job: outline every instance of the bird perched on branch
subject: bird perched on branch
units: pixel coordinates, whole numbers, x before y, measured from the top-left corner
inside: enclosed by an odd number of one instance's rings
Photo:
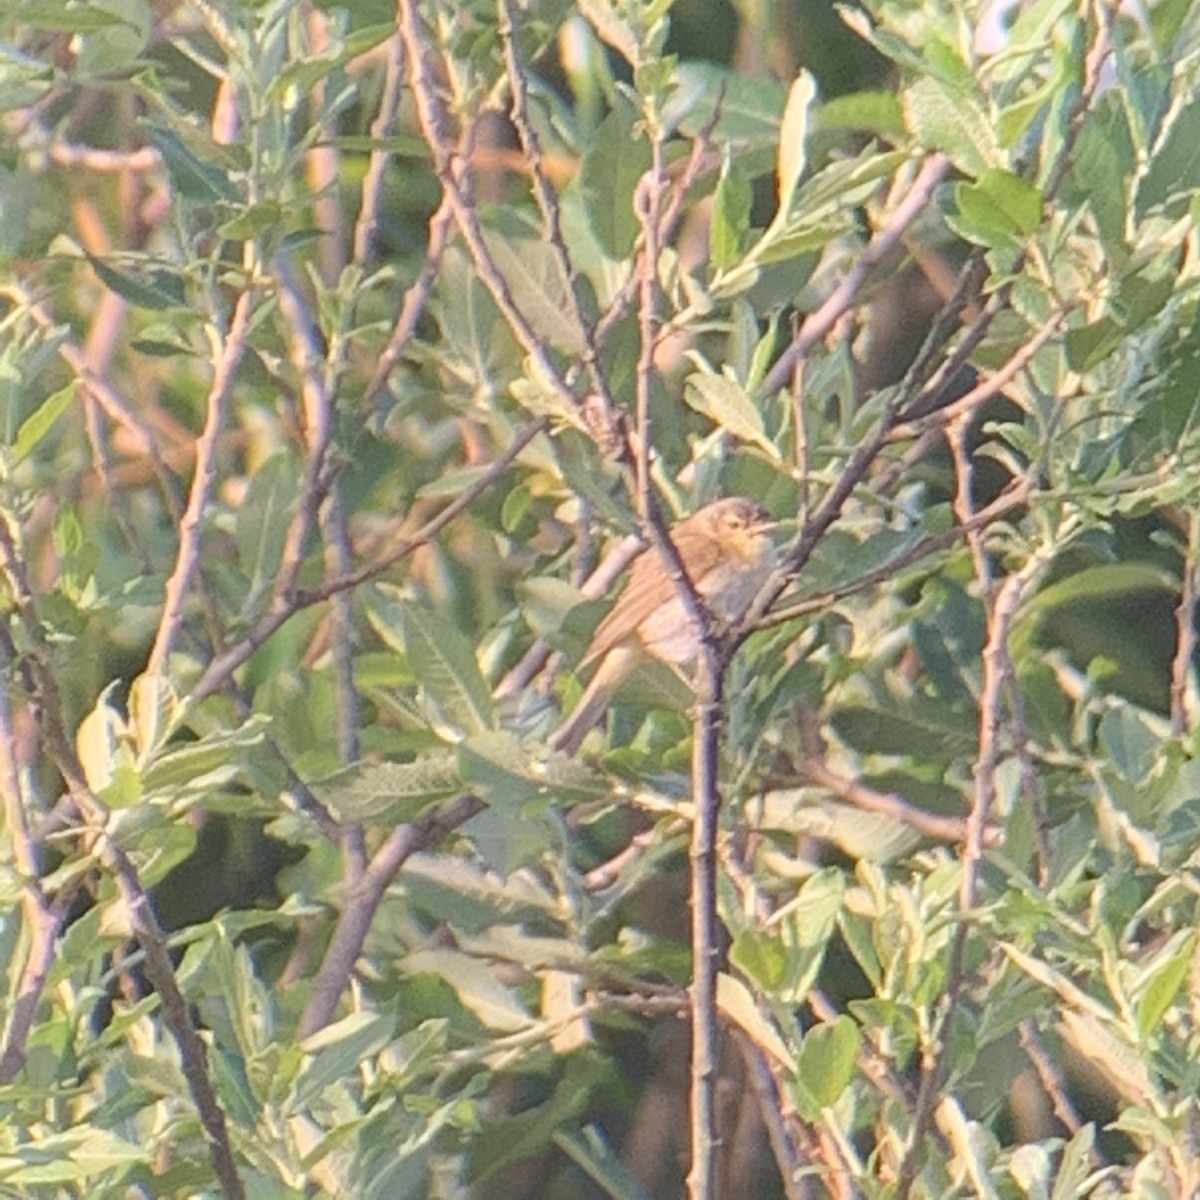
[[[595,674],[569,718],[551,738],[553,748],[574,754],[591,728],[597,723],[615,692],[640,663],[652,658],[677,666],[694,661],[700,652],[701,633],[660,552],[647,548],[635,559],[627,587],[597,628],[579,669],[598,662]],[[725,621],[739,616],[760,589],[776,562],[769,515],[761,505],[747,498],[735,497],[716,501],[691,514],[670,532],[689,579],[709,610]]]

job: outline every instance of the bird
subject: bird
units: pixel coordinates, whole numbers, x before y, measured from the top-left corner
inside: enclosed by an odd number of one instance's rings
[[[677,667],[696,660],[701,648],[701,632],[658,550],[643,550],[633,562],[628,584],[607,616],[601,621],[577,670],[599,664],[579,703],[549,741],[552,749],[574,755],[590,730],[600,718],[616,690],[641,663],[652,657]],[[764,506],[746,497],[728,497],[703,506],[674,527],[670,534],[689,579],[708,608],[720,619],[728,621],[740,615],[760,589],[777,562],[771,535],[774,524]]]

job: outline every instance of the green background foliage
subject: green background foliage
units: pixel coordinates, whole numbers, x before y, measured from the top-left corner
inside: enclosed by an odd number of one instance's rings
[[[613,438],[651,447],[650,478],[672,520],[723,494],[751,494],[771,510],[798,574],[731,666],[722,750],[719,1194],[733,1196],[1191,1196],[1198,1184],[1196,858],[1200,808],[1192,634],[1200,541],[1196,490],[1198,18],[1184,0],[1129,11],[1073,0],[1032,0],[997,18],[982,5],[870,0],[859,6],[606,0],[516,4],[18,0],[0,13],[0,515],[3,521],[3,838],[0,844],[0,1193],[27,1196],[234,1195],[179,1028],[196,1028],[233,1169],[248,1196],[679,1196],[686,1171],[687,826],[691,815],[689,687],[662,666],[636,674],[578,760],[552,753],[545,740],[582,685],[572,673],[611,591],[584,582],[626,534],[644,532]],[[187,1015],[172,1016],[155,940],[167,946]],[[158,917],[146,927],[122,855]]]

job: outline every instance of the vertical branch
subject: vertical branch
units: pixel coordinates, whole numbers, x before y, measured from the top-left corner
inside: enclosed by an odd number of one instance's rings
[[[453,208],[446,194],[430,219],[425,258],[417,277],[405,293],[392,333],[366,389],[365,400],[370,406],[375,403],[413,336],[435,283],[454,218]]]
[[[360,192],[361,198],[359,215],[355,225],[352,251],[354,262],[364,267],[372,255],[384,177],[391,153],[381,144],[372,148]],[[404,71],[404,47],[399,35],[395,33],[387,43],[384,85],[378,113],[371,127],[371,138],[381,143],[392,134]]]
[[[228,1200],[243,1200],[246,1194],[238,1173],[224,1115],[209,1074],[205,1045],[191,1022],[187,1006],[176,979],[165,936],[154,915],[150,901],[130,857],[107,835],[110,812],[92,791],[65,723],[62,697],[52,668],[38,649],[25,652],[24,664],[29,675],[41,741],[47,756],[62,777],[76,812],[82,816],[91,837],[91,852],[115,882],[132,932],[144,952],[146,976],[160,997],[165,1022],[178,1048],[183,1072],[204,1132],[213,1169]],[[26,568],[7,520],[0,520],[0,568],[6,579],[15,611],[31,646],[41,646],[39,620]]]
[[[635,492],[638,511],[644,520],[650,521],[650,466],[651,434],[649,409],[659,322],[658,314],[659,212],[662,190],[662,150],[660,142],[656,137],[653,142],[651,167],[635,190],[634,205],[642,227],[642,238],[637,265],[640,348],[636,370],[634,472]]]
[[[314,194],[313,207],[317,225],[327,233],[316,246],[323,280],[328,287],[335,284],[345,266],[345,221],[338,191],[339,169],[339,153],[334,144],[334,136],[337,131],[336,116],[321,111],[325,109],[328,89],[325,79],[320,79],[312,86],[311,99],[315,128],[323,129],[323,136],[306,154],[309,179]],[[315,6],[308,11],[306,20],[310,50],[320,54],[329,52],[330,38],[326,15]]]
[[[1188,540],[1181,567],[1181,586],[1180,599],[1175,611],[1176,637],[1176,651],[1172,661],[1170,692],[1170,719],[1172,735],[1180,737],[1188,730],[1189,720],[1188,687],[1196,648],[1197,577],[1200,572],[1200,516],[1193,510],[1188,517]]]
[[[13,861],[22,880],[21,904],[28,937],[24,963],[11,1001],[0,1048],[0,1086],[12,1083],[26,1062],[26,1046],[35,1021],[49,971],[53,965],[55,945],[74,898],[83,882],[82,876],[71,881],[53,898],[46,895],[40,880],[40,857],[28,826],[20,772],[16,756],[18,741],[13,725],[8,684],[8,674],[19,669],[17,651],[6,626],[0,632],[0,658],[5,668],[5,677],[0,678],[0,782],[6,827],[11,842]]]
[[[394,830],[377,852],[348,895],[321,966],[314,980],[309,999],[298,1025],[297,1037],[302,1040],[323,1028],[332,1020],[387,889],[409,857],[467,821],[487,806],[477,797],[467,795],[453,802],[444,809],[418,822],[401,825]]]
[[[923,1054],[921,1083],[913,1117],[910,1139],[900,1169],[896,1193],[898,1200],[907,1200],[916,1179],[922,1144],[937,1102],[946,1067],[942,1034],[950,1023],[965,986],[965,955],[970,932],[970,914],[977,904],[980,868],[984,855],[988,817],[997,793],[996,773],[1001,760],[1005,694],[1016,687],[1007,645],[1023,598],[1049,558],[1051,548],[1045,544],[1032,553],[1023,567],[996,584],[993,579],[983,540],[972,543],[972,552],[987,619],[987,637],[982,654],[983,676],[979,707],[978,751],[974,769],[974,789],[961,854],[961,874],[958,899],[959,919],[951,948],[945,995],[937,1025]],[[965,455],[961,423],[955,421],[950,436],[958,477],[957,515],[975,527],[975,515],[971,498],[970,465]]]
[[[964,531],[976,576],[985,604],[990,601],[994,588],[991,565],[986,552],[984,531],[975,520],[973,492],[973,471],[967,444],[967,435],[971,420],[971,412],[965,412],[947,423],[945,432],[954,468],[956,484],[953,506],[959,525]]]
[[[229,329],[216,355],[214,375],[208,396],[205,426],[198,440],[194,479],[186,508],[180,520],[180,538],[175,567],[167,583],[162,616],[146,669],[152,674],[164,674],[174,642],[182,623],[190,584],[199,562],[201,522],[216,479],[219,435],[223,427],[226,406],[236,369],[244,351],[254,293],[248,289],[238,297]]]
[[[352,593],[346,590],[331,597],[331,651],[338,704],[338,758],[343,766],[350,765],[360,757],[359,725],[361,704],[354,675],[354,618]],[[346,522],[339,489],[335,485],[324,514],[323,531],[326,549],[327,572],[330,577],[345,575],[351,565]],[[362,827],[357,825],[344,828],[343,850],[347,880],[356,879],[366,867],[366,847]]]
[[[720,735],[725,671],[720,649],[706,641],[699,656],[693,729],[692,792],[694,811],[689,857],[690,875],[692,978],[689,999],[692,1041],[689,1107],[691,1161],[687,1182],[689,1200],[710,1200],[714,1195],[714,1171],[717,1134],[715,1127],[715,1100],[718,1054],[718,1031],[716,997],[720,929],[718,924],[716,894],[716,842],[720,805],[719,781]]]
[[[545,170],[540,142],[529,112],[528,84],[518,53],[516,38],[517,15],[514,0],[498,0],[499,30],[504,47],[506,68],[512,99],[511,116],[523,150],[525,164],[531,175],[534,196],[541,212],[546,239],[554,254],[565,292],[570,318],[578,329],[583,345],[583,361],[610,423],[614,417],[613,399],[601,368],[595,331],[586,317],[576,273],[572,264],[563,231],[559,202]]]

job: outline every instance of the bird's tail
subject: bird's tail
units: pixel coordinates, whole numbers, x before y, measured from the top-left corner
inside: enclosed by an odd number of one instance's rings
[[[585,737],[602,717],[615,691],[633,671],[643,656],[640,646],[617,645],[605,655],[578,703],[564,723],[549,739],[551,748],[570,755],[577,753]]]

